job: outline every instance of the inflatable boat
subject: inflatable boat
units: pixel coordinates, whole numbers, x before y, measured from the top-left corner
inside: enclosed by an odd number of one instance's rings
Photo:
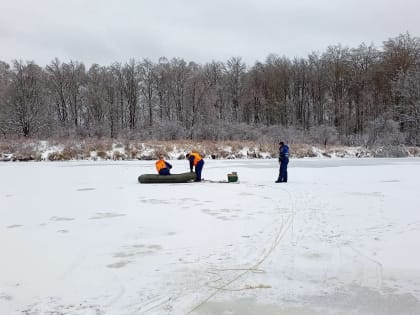
[[[189,172],[187,173],[173,174],[169,175],[147,174],[140,175],[138,178],[139,183],[184,183],[192,181],[194,181],[197,175],[193,172]]]

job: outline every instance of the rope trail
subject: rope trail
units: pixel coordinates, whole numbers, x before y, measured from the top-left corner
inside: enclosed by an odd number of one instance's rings
[[[258,268],[271,254],[278,245],[286,233],[291,227],[293,231],[293,224],[295,213],[295,201],[291,194],[288,190],[282,189],[283,191],[287,192],[292,203],[291,208],[291,213],[284,220],[282,217],[282,223],[271,245],[266,253],[255,264],[248,268],[240,269],[218,269],[215,271],[221,271],[236,270],[243,271],[229,281],[223,285],[219,287],[215,287],[209,286],[208,287],[216,290],[185,314],[188,315],[192,313],[206,303],[218,293],[221,291],[240,291],[252,289],[266,288],[270,288],[270,286],[263,285],[253,286],[247,286],[243,288],[237,289],[228,289],[227,287],[241,278],[245,275],[250,272],[264,272],[264,270]],[[220,275],[214,272],[209,272],[217,275],[220,278],[212,282],[218,281],[223,279]]]

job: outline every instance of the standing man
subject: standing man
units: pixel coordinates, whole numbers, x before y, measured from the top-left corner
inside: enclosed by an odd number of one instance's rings
[[[160,176],[161,175],[170,175],[170,170],[172,167],[172,165],[166,161],[165,162],[164,157],[163,155],[159,155],[159,157],[158,161],[155,162],[156,169]]]
[[[275,183],[286,183],[288,178],[287,169],[287,168],[289,161],[289,147],[282,141],[280,142],[279,143],[280,147],[279,148],[279,161],[280,165],[279,176]]]
[[[193,167],[195,167],[195,169],[196,177],[195,182],[200,182],[201,180],[201,174],[204,163],[204,161],[200,155],[196,152],[186,153],[186,157],[189,161],[190,171],[193,172]]]

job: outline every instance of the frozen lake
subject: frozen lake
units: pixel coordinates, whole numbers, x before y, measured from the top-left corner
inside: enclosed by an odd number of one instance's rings
[[[278,170],[277,160],[206,160],[203,172],[203,178],[216,181],[227,179],[227,173],[238,171],[239,183],[137,184],[137,177],[144,173],[154,173],[154,161],[94,161],[19,163],[0,163],[0,314],[73,314],[77,315],[172,314],[420,314],[420,198],[419,189],[420,159],[292,159],[289,165],[289,184],[274,184]],[[189,171],[187,161],[172,161],[174,174]]]

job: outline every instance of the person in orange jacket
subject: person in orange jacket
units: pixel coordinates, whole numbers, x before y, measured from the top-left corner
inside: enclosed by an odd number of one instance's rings
[[[202,181],[201,180],[201,175],[204,164],[204,160],[202,158],[199,153],[196,152],[186,153],[186,157],[189,161],[190,169],[191,172],[193,172],[193,168],[195,168],[196,177],[195,181],[198,182]]]
[[[172,165],[166,161],[165,162],[164,157],[163,155],[159,155],[159,160],[155,162],[155,164],[157,171],[159,174],[160,175],[170,175],[170,170],[172,167]]]

